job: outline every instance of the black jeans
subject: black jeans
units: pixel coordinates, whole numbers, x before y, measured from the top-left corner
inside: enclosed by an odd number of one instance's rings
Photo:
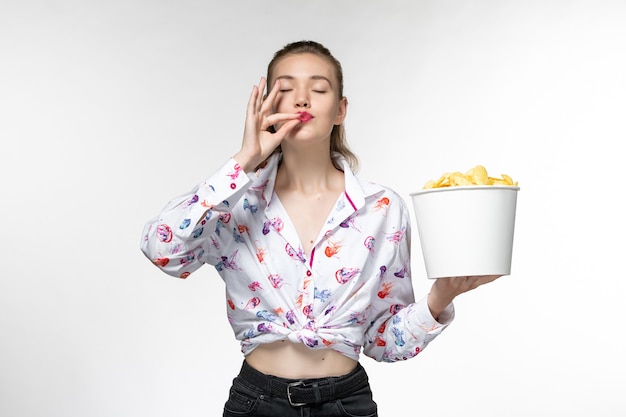
[[[233,381],[229,396],[224,408],[223,417],[235,417],[239,416],[256,417],[366,417],[377,417],[377,405],[373,400],[371,391],[364,368],[359,363],[355,370],[348,374],[340,377],[293,380],[275,377],[270,375],[263,374],[251,367],[244,361],[241,372]],[[320,387],[323,394],[321,396],[317,393],[308,396],[307,388],[301,387],[311,387],[312,393],[316,387]],[[298,392],[302,393],[307,398],[312,399],[304,405],[302,398],[295,397]],[[288,397],[293,393],[294,397]]]

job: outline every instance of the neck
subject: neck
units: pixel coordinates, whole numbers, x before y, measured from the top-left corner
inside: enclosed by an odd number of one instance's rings
[[[287,147],[283,149],[283,158],[277,173],[277,188],[288,190],[298,191],[306,194],[313,193],[335,188],[339,186],[343,187],[343,177],[341,171],[337,170],[333,164],[328,147],[320,148],[301,148],[295,149]]]

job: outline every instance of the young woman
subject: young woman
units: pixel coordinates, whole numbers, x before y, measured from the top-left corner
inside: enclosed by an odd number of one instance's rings
[[[242,148],[212,175],[188,193],[171,201],[158,216],[146,224],[140,249],[162,271],[183,279],[206,263],[214,266],[225,282],[228,317],[245,356],[240,373],[234,380],[223,416],[377,416],[377,410],[364,368],[358,363],[361,352],[379,361],[398,361],[414,357],[450,323],[454,315],[453,298],[499,276],[457,277],[435,280],[428,295],[415,303],[410,272],[410,217],[403,199],[389,188],[360,179],[354,173],[358,158],[347,148],[343,128],[349,102],[343,95],[343,78],[341,65],[324,46],[308,40],[289,44],[275,54],[267,71],[267,96],[265,77],[253,88],[247,108]]]

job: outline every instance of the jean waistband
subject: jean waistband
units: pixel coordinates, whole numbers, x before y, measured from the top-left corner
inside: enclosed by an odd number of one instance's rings
[[[346,397],[369,384],[367,373],[359,362],[353,371],[343,376],[305,379],[288,379],[265,374],[252,367],[244,360],[239,376],[247,382],[264,391],[268,391],[272,395],[287,399],[292,406],[300,406],[323,403]]]

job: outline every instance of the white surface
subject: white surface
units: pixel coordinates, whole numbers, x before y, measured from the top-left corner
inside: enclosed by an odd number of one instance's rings
[[[516,204],[519,187],[505,186],[460,186],[423,190],[411,194],[420,245],[427,277],[433,279],[445,277],[483,275],[509,275],[511,271],[515,224]]]
[[[625,204],[621,194],[626,105],[626,6],[622,0],[383,1],[321,0],[307,3],[282,0],[204,1],[91,0],[0,1],[0,182],[2,186],[0,301],[0,415],[8,417],[186,417],[219,415],[231,381],[242,359],[225,316],[222,282],[210,268],[184,282],[162,275],[137,249],[143,223],[175,195],[193,187],[239,148],[247,98],[274,51],[289,41],[312,37],[327,45],[343,63],[349,107],[347,127],[350,143],[361,158],[363,176],[393,187],[407,199],[429,179],[452,168],[482,164],[495,174],[506,173],[519,181],[513,274],[457,299],[457,320],[417,358],[399,364],[379,364],[363,358],[383,417],[397,415],[510,417],[534,415],[615,416],[626,414],[626,342],[621,334],[626,313],[624,268]],[[413,270],[416,294],[425,295],[429,287],[419,251],[414,251]]]

